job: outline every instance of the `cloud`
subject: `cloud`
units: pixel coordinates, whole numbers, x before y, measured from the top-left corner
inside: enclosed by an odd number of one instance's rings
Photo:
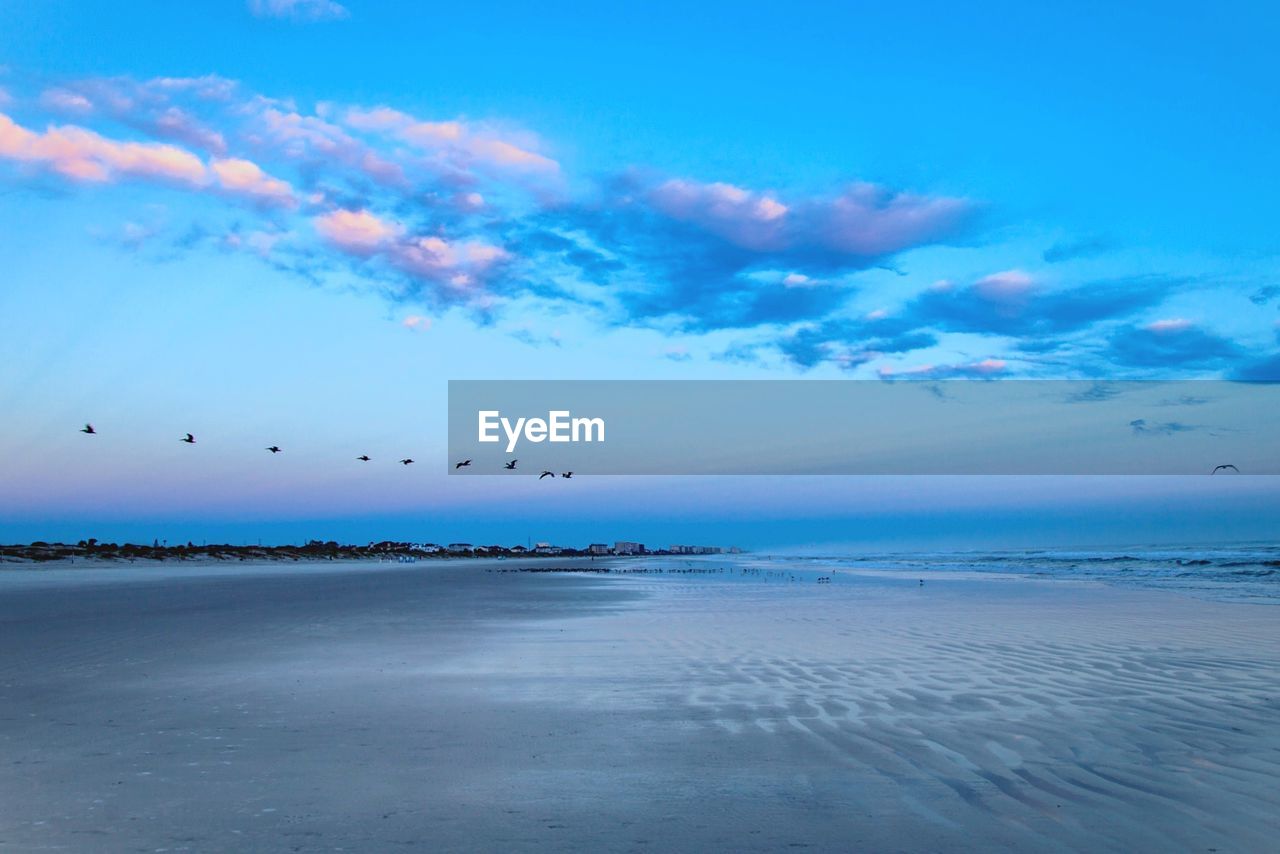
[[[464,301],[475,297],[489,274],[509,259],[508,253],[500,247],[478,240],[449,240],[436,235],[414,235],[401,223],[381,218],[366,210],[344,210],[340,209],[315,217],[314,224],[317,232],[334,247],[361,259],[377,258],[404,273],[414,282],[431,286],[427,291],[415,290],[413,295],[431,297],[449,302]]]
[[[92,113],[95,105],[86,97],[80,93],[60,88],[53,88],[44,91],[41,95],[40,102],[42,106],[55,112],[82,115]]]
[[[349,17],[349,11],[342,5],[332,0],[249,0],[248,6],[253,15],[258,17],[277,18],[307,21],[340,20]]]
[[[1179,433],[1196,431],[1202,428],[1198,426],[1185,424],[1180,422],[1164,422],[1158,423],[1150,422],[1140,418],[1128,423],[1135,435],[1160,436],[1166,436]]]
[[[1273,353],[1259,359],[1248,362],[1236,368],[1230,378],[1243,382],[1280,382],[1280,353]]]
[[[1042,256],[1044,261],[1048,263],[1057,263],[1084,258],[1093,257],[1111,250],[1113,244],[1108,240],[1097,236],[1067,241],[1059,241],[1044,251]]]
[[[622,323],[672,326],[689,331],[755,327],[824,318],[844,305],[852,291],[838,276],[878,265],[887,256],[913,248],[943,242],[964,232],[973,217],[973,206],[965,200],[898,193],[862,183],[834,196],[794,197],[722,183],[702,183],[686,179],[657,180],[633,170],[604,183],[592,199],[558,205],[509,235],[513,245],[539,252],[543,258],[608,289],[618,301]]]
[[[271,177],[255,164],[246,160],[234,158],[214,159],[210,166],[221,187],[230,192],[245,195],[265,203],[291,206],[295,204],[292,188],[287,182]]]
[[[402,227],[395,223],[385,221],[366,210],[336,210],[315,218],[314,222],[317,231],[332,244],[345,251],[362,255],[371,255],[402,233]]]
[[[789,363],[799,368],[809,368],[829,362],[848,369],[883,355],[903,353],[931,347],[937,344],[937,336],[927,330],[900,330],[891,325],[878,324],[874,321],[838,319],[800,328],[776,340],[775,345]]]
[[[919,325],[947,331],[981,333],[1025,337],[1053,335],[1081,330],[1103,320],[1127,316],[1140,309],[1152,306],[1164,299],[1181,282],[1158,277],[1099,281],[1061,288],[1046,288],[1024,274],[1012,271],[983,278],[972,285],[961,287],[943,283],[919,295],[904,309],[903,314]]]
[[[72,125],[51,127],[43,132],[36,132],[22,127],[0,112],[0,158],[47,168],[67,179],[78,182],[101,183],[127,178],[149,179],[197,190],[216,187],[230,194],[272,204],[292,205],[294,201],[289,183],[269,176],[253,162],[237,158],[215,159],[208,166],[195,154],[177,146],[163,143],[112,140],[84,128]]]
[[[384,185],[397,186],[406,184],[406,176],[402,166],[383,156],[336,125],[318,116],[305,116],[295,111],[282,109],[273,104],[258,102],[257,124],[250,139],[251,143],[264,147],[295,160],[314,160],[320,168],[332,169],[337,163],[353,169]]]
[[[1201,330],[1189,321],[1181,318],[1154,321],[1142,327],[1126,324],[1108,337],[1105,355],[1114,364],[1146,368],[1207,368],[1220,367],[1237,358],[1242,352],[1238,345],[1220,336]]]
[[[504,138],[494,129],[458,120],[438,121],[424,121],[384,105],[368,109],[352,108],[345,113],[344,121],[349,127],[361,131],[392,136],[436,157],[438,169],[463,173],[475,165],[509,171],[538,174],[556,174],[561,169],[558,162],[516,141]]]
[[[1251,302],[1256,305],[1264,305],[1280,296],[1280,286],[1274,285],[1269,285],[1260,288],[1249,296]]]
[[[425,331],[431,328],[432,324],[432,318],[421,315],[413,314],[405,317],[402,324],[405,328],[414,331]]]
[[[199,157],[179,147],[158,143],[123,142],[108,139],[86,129],[71,125],[51,127],[41,134],[22,127],[0,112],[0,157],[47,167],[67,178],[78,181],[103,182],[126,176],[158,179],[197,187],[207,180],[206,167]]]
[[[646,200],[653,209],[676,221],[690,223],[741,248],[757,252],[869,259],[887,256],[919,244],[933,242],[954,234],[972,212],[972,205],[961,199],[897,193],[869,184],[856,184],[830,199],[813,198],[784,202],[774,193],[748,190],[728,183],[702,183],[684,179],[669,179],[646,191]]]
[[[969,363],[942,365],[924,365],[902,370],[898,370],[888,367],[881,368],[878,373],[881,379],[891,381],[901,379],[911,380],[970,379],[993,379],[1007,372],[1007,363],[999,359],[990,358]]]

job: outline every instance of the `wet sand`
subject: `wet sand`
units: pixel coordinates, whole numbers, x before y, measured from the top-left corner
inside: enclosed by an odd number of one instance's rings
[[[832,585],[751,580],[498,573],[519,562],[0,571],[0,848],[22,851],[398,850],[830,850],[1265,851],[1280,832],[1280,608],[1204,602],[1170,593],[1013,579],[841,577]]]

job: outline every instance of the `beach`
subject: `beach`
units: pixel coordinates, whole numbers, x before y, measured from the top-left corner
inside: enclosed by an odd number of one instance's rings
[[[839,572],[831,584],[783,569],[743,570],[730,561],[565,561],[566,568],[652,571],[526,574],[521,561],[0,569],[0,848],[18,851],[402,850],[763,851],[1267,851],[1280,831],[1280,607],[1208,601],[1172,592],[998,575]]]

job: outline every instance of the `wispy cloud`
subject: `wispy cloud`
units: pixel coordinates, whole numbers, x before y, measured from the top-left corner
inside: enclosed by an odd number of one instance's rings
[[[332,0],[249,0],[248,7],[253,14],[259,17],[280,18],[304,21],[337,20],[349,17],[349,11],[342,5]]]

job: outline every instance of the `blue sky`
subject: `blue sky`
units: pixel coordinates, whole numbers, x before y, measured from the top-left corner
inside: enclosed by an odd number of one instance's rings
[[[702,525],[710,535],[758,544],[855,540],[887,526],[864,518],[886,487],[868,480],[575,480],[573,492],[442,477],[445,381],[458,378],[1215,377],[1280,380],[1280,234],[1274,229],[1280,135],[1274,52],[1280,19],[1266,4],[982,4],[696,4],[420,4],[257,1],[246,3],[37,3],[0,6],[0,454],[0,538],[224,531],[227,538],[392,535],[487,539],[557,536],[595,540]],[[1149,484],[1061,481],[1007,504],[1008,483],[974,482],[961,491],[905,483],[895,488],[899,537],[929,536],[975,514],[1000,516],[1001,537],[1027,540],[1092,508],[1100,521],[1125,510],[1151,520],[1128,528],[1159,539],[1190,529],[1262,537],[1277,522],[1275,488],[1160,481]],[[346,465],[357,454],[423,460],[421,469]],[[74,429],[89,419],[101,430],[90,446]],[[287,447],[277,460],[256,456],[272,442]],[[188,429],[201,437],[196,449],[175,442]]]

